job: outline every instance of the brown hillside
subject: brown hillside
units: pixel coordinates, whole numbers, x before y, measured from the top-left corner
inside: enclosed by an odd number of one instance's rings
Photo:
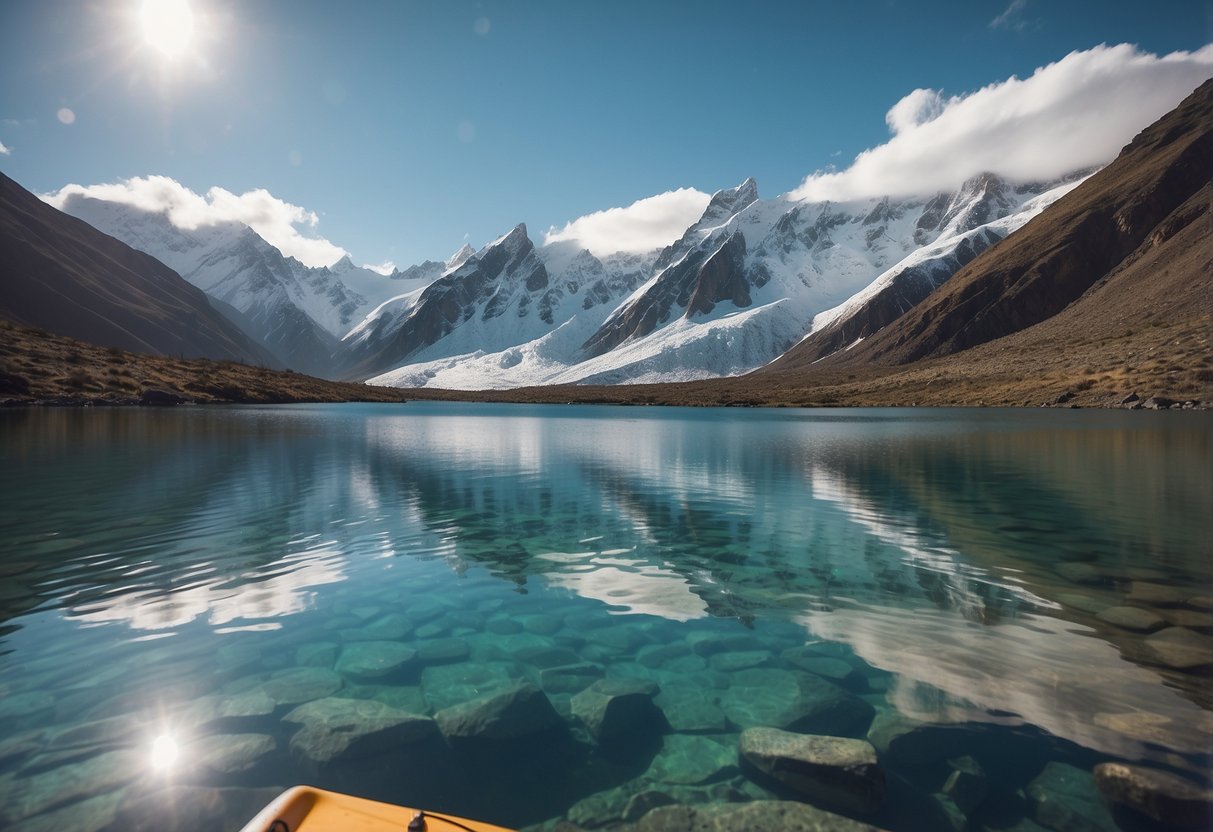
[[[1113,162],[1021,229],[982,254],[916,307],[854,349],[826,358],[813,371],[833,366],[851,368],[874,364],[903,365],[926,358],[954,354],[1030,327],[1056,315],[1123,264],[1146,255],[1141,247],[1165,243],[1187,223],[1202,222],[1195,207],[1180,211],[1208,183],[1213,166],[1213,80],[1202,85],[1178,107],[1138,135]],[[803,355],[796,347],[761,372],[807,371],[816,355]],[[1118,304],[1116,291],[1104,291],[1083,307],[1097,320],[1113,320],[1099,309],[1099,303]],[[1080,338],[1093,322],[1068,319],[1077,329],[1069,335]],[[1141,275],[1131,285],[1148,282],[1148,275]]]
[[[157,260],[44,203],[8,177],[0,173],[0,317],[95,344],[155,354],[246,361],[275,366],[277,362],[211,306],[204,293]]]

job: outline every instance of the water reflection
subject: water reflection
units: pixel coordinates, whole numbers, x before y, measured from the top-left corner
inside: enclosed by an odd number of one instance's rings
[[[419,669],[380,684],[338,673],[336,661],[354,643],[400,642],[445,652],[494,681],[542,677],[526,650],[553,649],[587,674],[661,672],[663,686],[726,689],[728,661],[781,669],[781,650],[824,638],[888,690],[880,706],[925,722],[1025,726],[1098,754],[1198,769],[1213,745],[1208,666],[1161,660],[1148,635],[1097,617],[1111,606],[1147,607],[1201,650],[1213,631],[1208,605],[1213,572],[1205,547],[1213,534],[1210,430],[1201,414],[692,411],[411,404],[403,408],[376,406],[0,413],[0,728],[34,744],[10,758],[0,742],[0,798],[72,756],[53,744],[66,726],[157,712],[191,713],[199,736],[182,739],[182,756],[211,732],[265,732],[260,785],[302,776],[284,753],[292,735],[280,718],[297,700],[292,685],[431,713],[482,685],[464,673],[439,692]],[[726,662],[693,645],[740,638],[752,639]],[[128,746],[94,743],[87,760]],[[152,760],[169,757],[168,744],[148,741]],[[655,647],[670,648],[668,665],[654,663]],[[535,822],[536,805],[509,809]],[[21,803],[32,815],[58,803]],[[219,714],[220,702],[236,702],[242,712]]]

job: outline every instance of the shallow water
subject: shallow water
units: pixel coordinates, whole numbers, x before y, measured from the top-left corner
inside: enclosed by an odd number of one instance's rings
[[[794,796],[736,760],[739,730],[764,724],[787,728],[802,711],[806,675],[852,716],[792,728],[873,739],[889,786],[887,803],[868,818],[889,830],[945,829],[963,808],[973,828],[1008,829],[1025,818],[1059,829],[1044,805],[1069,802],[1097,828],[1116,828],[1090,805],[1092,765],[1134,760],[1207,782],[1213,738],[1213,568],[1207,544],[1213,537],[1213,423],[1202,413],[919,410],[702,410],[413,403],[385,405],[2,411],[0,419],[0,828],[90,830],[150,821],[208,796],[236,829],[274,789],[305,782],[518,826],[564,817],[589,827],[639,813],[638,792],[696,805]],[[542,688],[560,719],[510,739],[405,741],[373,732],[329,763],[304,747],[310,700],[334,710],[358,698],[427,717],[523,682]],[[594,736],[573,697],[602,677],[655,681],[650,722],[631,724],[612,741]],[[974,763],[985,773],[978,803],[939,797],[955,769]],[[1075,767],[1064,788],[1042,773],[1051,762]],[[1129,605],[1135,630],[1109,609]]]

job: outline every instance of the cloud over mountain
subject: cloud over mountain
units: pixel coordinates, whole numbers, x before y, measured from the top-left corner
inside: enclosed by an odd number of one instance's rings
[[[579,217],[558,230],[554,226],[545,233],[544,244],[568,240],[575,241],[595,255],[604,255],[616,252],[629,252],[634,253],[650,251],[672,243],[693,223],[700,218],[710,199],[710,195],[692,188],[682,188],[638,200],[627,207],[615,207]]]
[[[888,142],[862,152],[845,171],[813,173],[791,194],[792,198],[836,201],[879,196],[926,195],[955,188],[974,175],[990,170],[1016,182],[1047,180],[1081,168],[1108,163],[1137,132],[1164,114],[1213,74],[1213,43],[1193,52],[1176,52],[1161,57],[1125,44],[1076,51],[1022,79],[1014,77],[970,93],[947,97],[935,90],[915,89],[894,105],[885,117],[893,136]]]
[[[165,214],[176,227],[189,230],[202,226],[234,221],[246,224],[283,253],[309,266],[331,265],[348,253],[344,249],[321,237],[309,236],[299,229],[315,229],[319,219],[315,213],[284,201],[259,188],[238,195],[219,187],[211,187],[203,197],[167,176],[136,177],[115,183],[86,186],[69,184],[52,194],[42,195],[43,200],[60,209],[71,195],[76,195],[132,205],[143,210]]]

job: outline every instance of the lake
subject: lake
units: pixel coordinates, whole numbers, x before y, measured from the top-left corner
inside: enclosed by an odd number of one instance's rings
[[[1207,784],[1213,746],[1213,510],[1213,423],[1207,413],[958,410],[752,410],[415,403],[411,404],[0,411],[0,827],[18,830],[168,829],[185,814],[236,829],[279,789],[303,782],[509,825],[610,826],[666,802],[698,806],[798,798],[891,830],[1149,828],[1149,819],[1105,810],[1090,774],[1100,762],[1133,762]],[[882,782],[805,792],[738,757],[741,731],[761,727],[871,741]]]

